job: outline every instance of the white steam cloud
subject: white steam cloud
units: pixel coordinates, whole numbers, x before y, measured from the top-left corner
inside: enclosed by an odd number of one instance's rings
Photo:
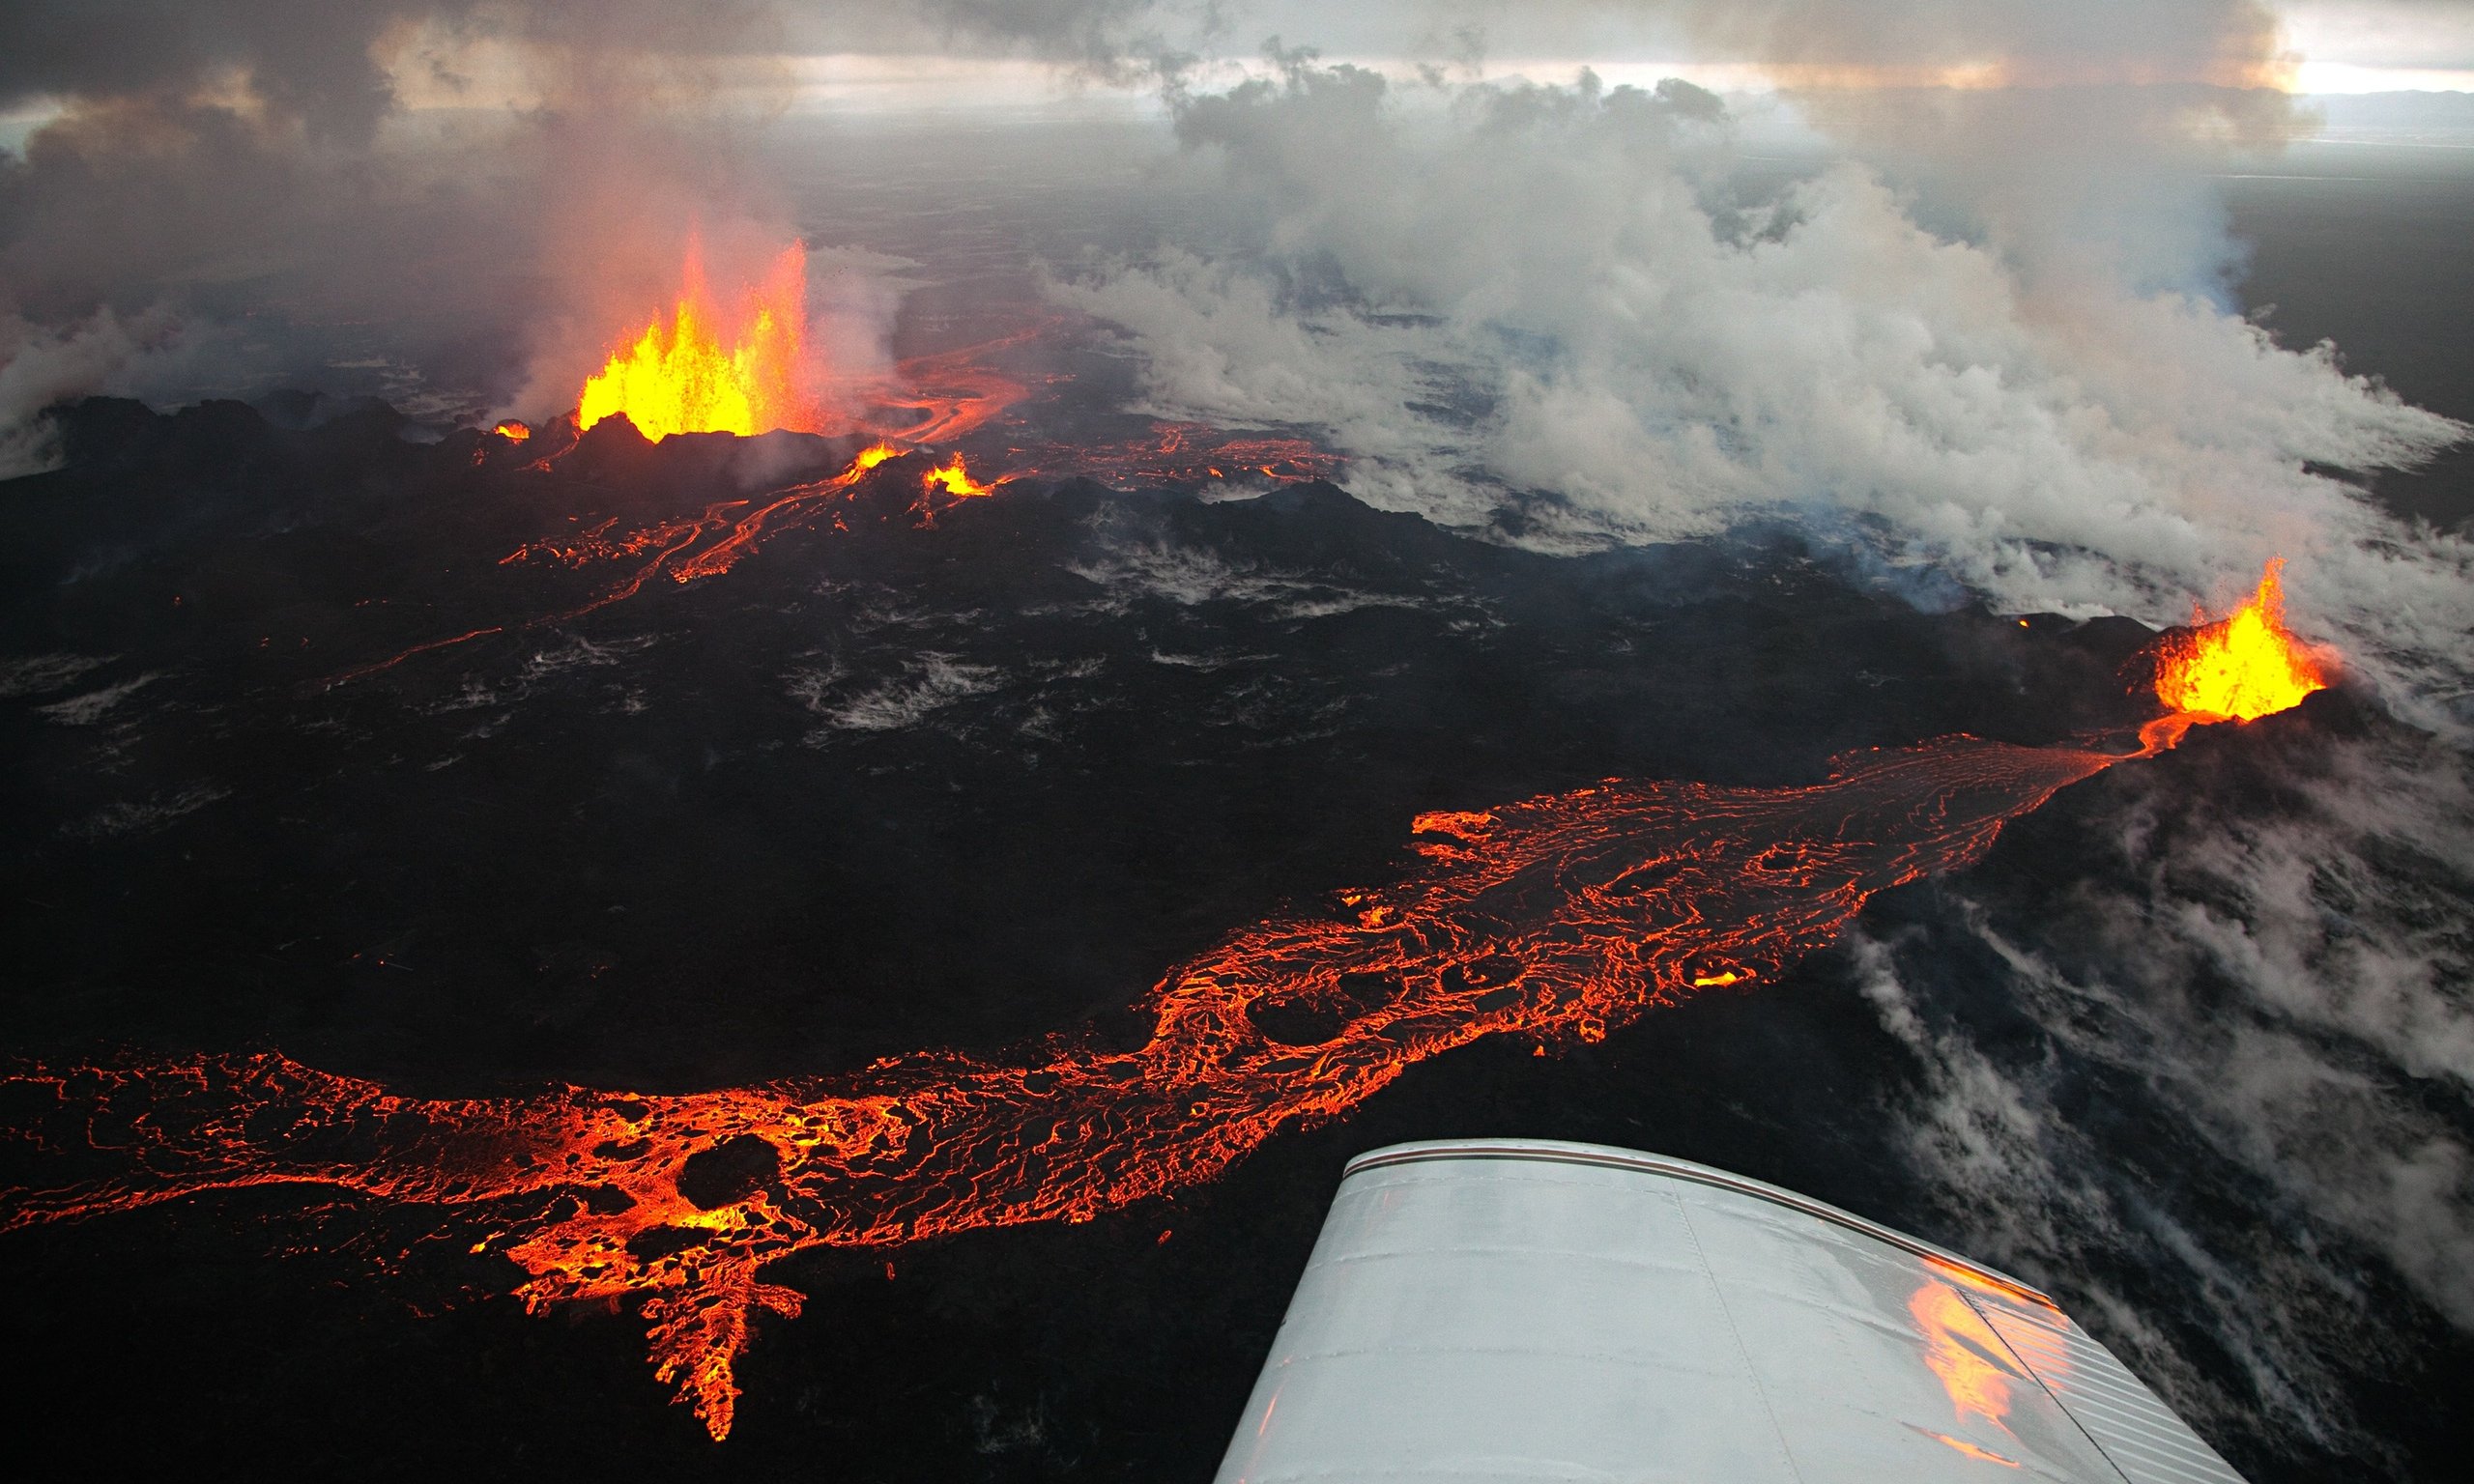
[[[1683,539],[1784,515],[1947,571],[2003,609],[2180,621],[2195,599],[2225,603],[2283,554],[2297,615],[2339,640],[2391,701],[2434,718],[2460,690],[2474,597],[2463,542],[2397,526],[2331,471],[2413,465],[2466,431],[2342,370],[2330,349],[2290,352],[2196,288],[2143,293],[2111,273],[2054,271],[2066,244],[2040,241],[2031,252],[1928,232],[1900,194],[1860,164],[1842,163],[1755,205],[1738,203],[1720,178],[1735,161],[1718,100],[1684,83],[1643,90],[1473,84],[1402,93],[1372,73],[1288,54],[1269,76],[1181,103],[1178,126],[1200,169],[1220,172],[1230,216],[1263,224],[1249,253],[1208,260],[1174,251],[1060,284],[1060,299],[1124,328],[1163,414],[1313,428],[1360,460],[1350,482],[1367,499],[1550,547]]]

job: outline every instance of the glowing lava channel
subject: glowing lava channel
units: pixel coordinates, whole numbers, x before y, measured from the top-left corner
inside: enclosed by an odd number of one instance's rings
[[[534,1311],[576,1300],[641,1299],[653,1361],[717,1438],[729,1430],[738,1390],[733,1373],[758,1309],[795,1314],[800,1296],[758,1277],[764,1263],[814,1245],[888,1245],[976,1228],[1055,1219],[1075,1221],[1216,1177],[1286,1125],[1343,1115],[1419,1061],[1492,1034],[1583,1042],[1725,975],[1758,983],[1835,936],[1873,893],[1977,858],[2008,819],[2117,759],[2102,753],[2029,749],[1962,737],[1854,758],[1827,785],[1750,790],[1674,783],[1616,783],[1476,813],[1421,816],[1423,868],[1394,886],[1341,894],[1335,907],[1247,927],[1165,976],[1143,1005],[1154,1032],[1137,1050],[1078,1047],[1016,1062],[934,1052],[880,1062],[847,1087],[803,1081],[667,1098],[563,1089],[532,1099],[421,1100],[262,1053],[118,1070],[27,1071],[64,1126],[12,1132],[49,1147],[99,1150],[118,1168],[91,1179],[7,1192],[0,1227],[130,1209],[193,1191],[288,1182],[327,1184],[452,1212],[527,1274],[516,1290]]]
[[[133,1209],[200,1191],[289,1183],[333,1186],[432,1210],[523,1270],[515,1289],[531,1311],[580,1301],[640,1300],[653,1365],[717,1439],[729,1433],[739,1390],[734,1376],[759,1311],[797,1315],[802,1296],[759,1276],[766,1263],[812,1246],[889,1246],[957,1232],[1045,1220],[1079,1221],[1216,1177],[1286,1126],[1341,1117],[1420,1061],[1492,1035],[1581,1042],[1703,987],[1763,982],[1836,937],[1876,893],[1980,859],[2007,822],[2123,756],[1954,737],[1842,758],[1827,784],[1780,789],[1620,781],[1482,811],[1425,813],[1414,822],[1422,864],[1397,882],[1239,929],[1164,977],[1140,1005],[1152,1035],[1132,1051],[1053,1040],[1020,1060],[934,1051],[881,1061],[849,1081],[793,1080],[690,1095],[640,1096],[569,1087],[524,1099],[420,1100],[270,1054],[195,1057],[166,1065],[14,1070],[4,1086],[28,1118],[5,1129],[6,1144],[52,1177],[0,1191],[0,1230]],[[2002,1424],[2007,1383],[1968,1369],[1962,1346],[1934,1352],[1960,1419]],[[1929,1337],[1964,1334],[1939,1282],[1918,1291],[1914,1316]]]

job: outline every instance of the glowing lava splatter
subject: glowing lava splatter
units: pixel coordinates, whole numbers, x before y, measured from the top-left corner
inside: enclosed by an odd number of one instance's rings
[[[684,286],[666,327],[656,315],[631,342],[614,351],[602,371],[585,382],[576,417],[585,430],[613,414],[624,414],[648,439],[685,432],[722,432],[748,435],[780,429],[820,431],[820,415],[807,390],[805,246],[794,243],[781,252],[763,277],[727,318],[712,298],[698,246],[691,244],[683,272]]]
[[[797,1080],[673,1097],[560,1088],[530,1099],[417,1099],[269,1054],[196,1057],[166,1065],[19,1070],[5,1079],[11,1106],[30,1110],[5,1137],[43,1177],[0,1192],[0,1230],[132,1209],[200,1191],[288,1183],[331,1186],[426,1209],[523,1270],[516,1291],[532,1311],[579,1300],[639,1301],[654,1365],[717,1439],[729,1433],[739,1389],[734,1376],[760,1311],[795,1316],[802,1296],[761,1277],[766,1263],[815,1245],[883,1247],[963,1231],[1046,1220],[1077,1221],[1215,1178],[1286,1126],[1341,1117],[1420,1061],[1492,1035],[1584,1042],[1705,986],[1761,984],[1837,936],[1875,893],[1979,859],[2007,822],[2123,756],[1954,737],[1842,758],[1826,784],[1774,789],[1616,781],[1483,811],[1424,813],[1413,822],[1421,863],[1399,880],[1242,928],[1165,975],[1141,1004],[1150,1039],[1131,1051],[1057,1039],[1014,1059],[932,1051],[880,1062],[847,1081]],[[1935,1361],[1961,1415],[2000,1424],[2008,1394],[1955,1339]],[[1938,1281],[1917,1294],[1914,1317],[1926,1333],[1966,1337],[1958,1296]]]

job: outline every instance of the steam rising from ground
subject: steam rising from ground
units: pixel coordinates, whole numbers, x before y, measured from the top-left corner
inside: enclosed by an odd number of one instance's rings
[[[1939,567],[2004,608],[2180,621],[2194,594],[2223,599],[2279,552],[2293,558],[2295,607],[2305,621],[2343,636],[2367,675],[2403,705],[2455,691],[2457,637],[2474,620],[2463,543],[2397,528],[2330,472],[2415,463],[2464,430],[2342,370],[2329,349],[2293,353],[2216,304],[2204,261],[2180,290],[2143,293],[2092,258],[2066,274],[2067,240],[1947,239],[1917,224],[1908,200],[1860,164],[1843,164],[1748,205],[1719,184],[1734,159],[1719,100],[1684,83],[1643,90],[1476,84],[1401,91],[1371,73],[1286,54],[1271,75],[1180,103],[1179,134],[1264,226],[1247,255],[1207,258],[1175,249],[1060,285],[1060,298],[1124,328],[1163,414],[1316,427],[1364,461],[1353,478],[1362,497],[1547,547],[1710,536],[1748,520],[1791,515],[1902,565]]]
[[[691,23],[664,6],[424,0],[364,6],[233,0],[219,5],[13,6],[0,23],[0,107],[43,103],[54,111],[15,156],[0,152],[0,431],[14,472],[38,464],[44,451],[33,417],[53,400],[104,391],[187,400],[257,389],[270,375],[310,382],[386,360],[401,370],[375,387],[414,414],[469,420],[494,411],[562,412],[614,331],[676,298],[687,239],[701,232],[717,281],[801,236],[780,192],[753,167],[757,133],[785,101],[781,15],[762,3],[699,7]],[[862,373],[878,363],[894,297],[884,263],[847,253],[819,266],[816,347]],[[175,351],[200,341],[216,346],[212,357]]]

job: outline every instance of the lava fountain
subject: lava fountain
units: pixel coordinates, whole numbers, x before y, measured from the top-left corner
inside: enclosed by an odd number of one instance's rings
[[[949,464],[927,471],[922,476],[923,491],[934,494],[939,492],[955,499],[992,497],[997,485],[1007,482],[1007,478],[1001,477],[992,483],[974,480],[967,471],[963,454],[958,452],[953,455]]]
[[[691,241],[682,272],[683,286],[665,326],[659,313],[647,322],[641,333],[613,350],[603,369],[584,384],[576,417],[582,430],[615,414],[624,414],[649,440],[685,432],[726,432],[744,436],[775,430],[821,431],[820,415],[807,385],[805,245],[796,242],[783,249],[761,279],[726,314],[707,282],[700,244]]]
[[[762,1275],[767,1264],[813,1246],[883,1247],[976,1229],[1094,1216],[1216,1178],[1283,1128],[1341,1117],[1422,1061],[1490,1036],[1523,1037],[1538,1047],[1596,1041],[1646,1013],[1706,990],[1767,983],[1839,935],[1875,894],[1979,860],[2005,825],[2070,785],[2173,745],[2190,726],[2231,713],[2180,709],[2143,729],[2140,754],[1950,737],[1840,757],[1826,783],[1781,788],[1618,780],[1482,810],[1428,813],[1412,821],[1414,863],[1396,878],[1240,928],[1165,975],[1137,1006],[1151,1034],[1132,1049],[1061,1036],[1007,1056],[931,1051],[884,1060],[847,1079],[794,1079],[677,1096],[563,1087],[500,1099],[417,1099],[261,1051],[143,1065],[14,1068],[0,1083],[14,1116],[0,1139],[19,1174],[0,1190],[0,1230],[121,1212],[204,1191],[283,1184],[338,1188],[423,1213],[422,1221],[512,1263],[508,1282],[530,1310],[621,1300],[638,1303],[655,1369],[717,1439],[730,1432],[739,1389],[734,1375],[762,1313],[795,1317],[803,1296]],[[1915,1301],[1959,1415],[2001,1419],[2002,1384],[1969,1370],[1970,1343],[1942,1296],[1927,1290]],[[2262,632],[2298,646],[2270,607],[2272,566],[2254,621],[2236,616],[2168,646],[2167,672],[2213,674],[2215,648]]]
[[[2190,726],[2226,721],[2245,722],[2290,708],[2327,685],[2328,664],[2319,652],[2286,627],[2284,619],[2283,557],[2269,559],[2254,595],[2223,619],[2212,621],[2195,605],[2191,630],[2165,640],[2156,650],[2155,694],[2170,710],[2142,732],[2151,751],[2172,746]]]
[[[2158,698],[2174,710],[2246,721],[2289,708],[2327,685],[2320,658],[2284,625],[2283,558],[2268,561],[2255,595],[2225,618],[2211,623],[2195,608],[2193,632],[2165,645],[2156,681]]]

